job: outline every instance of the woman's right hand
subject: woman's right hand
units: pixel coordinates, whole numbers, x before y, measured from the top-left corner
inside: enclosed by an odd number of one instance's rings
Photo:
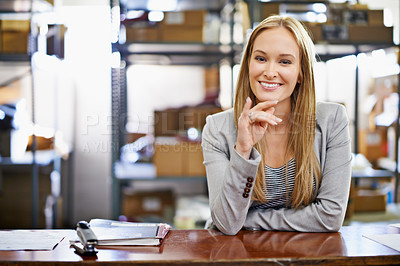
[[[275,110],[274,106],[279,102],[277,101],[269,101],[261,102],[251,108],[252,102],[248,96],[242,112],[238,120],[238,132],[236,144],[235,148],[238,153],[243,157],[249,160],[252,147],[263,137],[266,130],[268,126],[274,126],[281,122],[282,120],[274,115]]]

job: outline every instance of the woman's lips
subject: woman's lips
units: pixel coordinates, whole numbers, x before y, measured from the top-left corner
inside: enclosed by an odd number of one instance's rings
[[[274,90],[281,86],[283,84],[277,83],[263,82],[259,82],[260,84],[263,88],[263,89],[268,90]]]

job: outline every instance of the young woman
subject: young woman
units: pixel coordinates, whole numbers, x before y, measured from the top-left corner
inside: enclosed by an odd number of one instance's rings
[[[244,52],[237,84],[234,108],[208,117],[202,136],[202,146],[207,175],[212,224],[225,234],[233,235],[243,228],[257,230],[279,230],[313,232],[332,232],[340,230],[343,221],[348,199],[351,175],[351,144],[345,108],[341,105],[332,103],[315,103],[314,67],[315,57],[314,46],[306,30],[300,22],[290,17],[271,16],[260,23],[251,34]]]

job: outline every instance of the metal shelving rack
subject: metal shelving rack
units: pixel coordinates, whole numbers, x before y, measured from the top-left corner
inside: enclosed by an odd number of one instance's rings
[[[10,0],[5,0],[0,3],[0,19],[20,19],[29,20],[31,24],[31,30],[29,34],[27,52],[26,54],[10,54],[0,53],[0,61],[9,62],[26,62],[30,63],[30,73],[32,78],[31,83],[31,103],[32,111],[31,121],[34,126],[36,122],[35,107],[35,87],[33,75],[32,56],[37,50],[38,32],[32,30],[35,26],[32,18],[42,12],[34,10],[34,5],[39,3],[48,6],[50,5],[43,0],[18,0],[14,1]],[[50,157],[44,156],[47,158],[38,158],[36,137],[33,131],[32,140],[32,158],[31,162],[14,162],[11,158],[1,157],[0,155],[0,185],[1,187],[2,171],[2,167],[26,167],[30,168],[32,177],[32,229],[39,228],[38,216],[39,208],[39,175],[40,167],[48,166],[52,164],[53,168],[52,174],[56,174],[60,175],[61,169],[61,157],[57,155],[55,149]],[[55,226],[58,213],[57,202],[53,206],[53,217],[52,226]],[[25,7],[23,11],[14,9],[19,3],[21,7]],[[15,79],[10,79],[7,83],[11,82]]]
[[[221,44],[189,43],[134,43],[119,44],[117,40],[112,45],[113,52],[118,52],[121,56],[121,65],[112,69],[112,156],[112,214],[113,218],[117,218],[120,213],[121,200],[120,185],[128,181],[126,178],[120,180],[116,175],[116,166],[119,162],[121,148],[125,143],[125,135],[123,129],[126,121],[121,121],[121,117],[126,117],[127,111],[127,101],[126,67],[131,64],[135,63],[136,59],[151,56],[167,57],[170,65],[206,65],[219,64],[222,59],[228,59],[232,68],[239,60],[239,56],[242,51],[242,45],[233,44],[233,34],[231,37],[231,43],[225,45]],[[203,1],[179,0],[179,10],[208,9],[216,12],[220,11],[225,5],[230,4],[234,9],[235,0]],[[110,0],[113,29],[120,21],[116,21],[116,9],[126,10],[132,8],[146,8],[146,1],[126,1]],[[231,18],[231,35],[233,32],[233,12]],[[131,180],[137,180],[133,176]],[[232,92],[233,90],[233,81],[232,83]]]
[[[155,55],[168,57],[171,64],[184,64],[188,65],[205,64],[211,63],[215,60],[220,60],[223,58],[230,58],[231,66],[238,62],[237,57],[242,51],[242,45],[235,45],[232,43],[226,46],[220,45],[186,44],[144,43],[137,43],[123,44],[113,43],[113,51],[120,51],[123,67],[112,70],[113,118],[113,151],[112,166],[113,194],[113,218],[118,217],[121,198],[119,190],[120,181],[124,182],[127,180],[118,180],[115,174],[115,165],[119,161],[120,149],[124,143],[124,134],[121,134],[121,123],[120,119],[121,115],[126,115],[127,106],[126,105],[126,79],[124,70],[126,66],[133,62],[135,58],[145,57],[147,55]],[[366,43],[324,42],[322,43],[316,43],[319,59],[323,61],[350,55],[357,55],[357,54],[383,48],[394,47],[394,43]],[[356,101],[353,142],[355,142],[354,153],[358,153],[358,100],[359,96],[358,71],[358,66],[354,72],[356,79],[354,92]],[[259,19],[259,13],[261,9],[261,3],[256,0],[245,0],[249,7],[251,25]],[[395,177],[396,186],[395,200],[397,203],[398,199],[397,193],[399,180],[398,172],[385,171],[385,175],[389,174]],[[115,0],[110,2],[112,7],[119,6],[119,1]],[[396,140],[396,170],[398,163],[398,146]],[[399,137],[399,127],[397,122],[396,139]],[[309,1],[312,2],[329,3],[323,0],[321,1]],[[282,2],[292,3],[300,1],[283,1]],[[339,53],[334,48],[343,48]],[[228,1],[230,4],[235,3],[235,1]],[[380,170],[380,175],[384,170]],[[399,86],[399,95],[400,93],[400,84]],[[190,1],[182,1],[187,3]]]

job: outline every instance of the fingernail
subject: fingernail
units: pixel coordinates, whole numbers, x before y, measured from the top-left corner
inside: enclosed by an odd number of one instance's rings
[[[275,103],[276,105],[278,102],[278,100],[276,100]]]
[[[282,122],[282,119],[281,119],[277,117],[274,119],[278,122]]]
[[[248,96],[246,99],[246,102],[249,102],[250,100],[250,98]]]

